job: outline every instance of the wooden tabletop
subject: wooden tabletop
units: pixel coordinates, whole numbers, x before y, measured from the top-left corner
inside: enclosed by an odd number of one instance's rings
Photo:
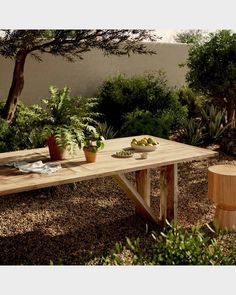
[[[115,152],[125,148],[129,148],[132,137],[128,137],[106,140],[104,150],[100,151],[97,157],[97,162],[93,163],[86,163],[83,151],[79,150],[75,157],[57,162],[63,167],[56,172],[49,174],[27,173],[21,172],[14,168],[4,166],[4,164],[11,162],[23,161],[32,162],[42,160],[43,163],[50,162],[48,148],[43,148],[10,152],[4,153],[0,153],[0,196],[3,195],[46,187],[89,179],[107,176],[150,168],[162,166],[194,160],[198,160],[215,156],[219,153],[210,150],[196,147],[147,135],[135,136],[135,138],[151,137],[157,140],[159,143],[157,150],[148,153],[148,159],[140,159],[140,153],[135,153],[132,158],[116,158],[112,156]]]

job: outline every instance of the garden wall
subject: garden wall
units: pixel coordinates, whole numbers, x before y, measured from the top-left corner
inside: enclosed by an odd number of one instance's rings
[[[27,59],[25,67],[25,86],[21,97],[23,101],[30,104],[34,103],[38,103],[41,98],[48,96],[48,85],[54,85],[61,88],[66,84],[71,87],[73,95],[81,95],[89,97],[94,95],[98,86],[107,78],[115,75],[119,73],[124,73],[130,76],[136,74],[141,74],[149,72],[153,73],[159,70],[165,71],[169,86],[179,86],[185,84],[185,78],[186,68],[180,68],[179,64],[185,62],[188,54],[188,46],[184,44],[164,43],[151,43],[148,47],[157,51],[157,55],[131,55],[130,57],[124,56],[120,57],[116,56],[104,56],[102,52],[98,50],[93,50],[85,54],[83,60],[79,60],[74,63],[69,63],[60,57],[55,57],[45,54],[42,56],[43,62],[38,62],[34,59],[30,57]],[[6,98],[9,89],[14,65],[12,61],[0,57],[0,98]]]

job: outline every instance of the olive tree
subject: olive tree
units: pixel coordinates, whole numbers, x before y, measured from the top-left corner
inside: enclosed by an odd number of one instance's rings
[[[228,122],[234,123],[236,100],[236,34],[229,30],[221,30],[214,33],[210,33],[209,40],[202,44],[195,43],[189,50],[189,55],[187,61],[188,71],[186,77],[186,79],[192,89],[199,91],[213,98],[213,103],[219,107],[227,109],[227,114]]]
[[[42,57],[41,53],[48,53],[57,56],[62,56],[72,63],[76,59],[82,59],[84,53],[89,51],[94,48],[102,50],[104,54],[127,55],[131,53],[144,54],[151,54],[156,52],[148,50],[142,41],[155,41],[157,37],[149,30],[0,30],[0,53],[3,57],[13,59],[15,63],[12,80],[3,113],[3,117],[8,123],[12,122],[18,101],[24,86],[24,68],[26,60],[29,55],[41,61]]]

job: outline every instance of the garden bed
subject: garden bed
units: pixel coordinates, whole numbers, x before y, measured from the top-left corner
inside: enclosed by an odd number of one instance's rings
[[[126,237],[140,238],[144,237],[147,229],[146,221],[136,215],[133,204],[110,177],[86,181],[71,185],[65,185],[34,191],[5,196],[0,199],[0,264],[49,264],[51,260],[55,264],[62,262],[64,264],[85,264],[95,257],[100,257],[113,248],[117,241],[125,242]],[[179,188],[178,223],[187,228],[193,225],[211,223],[214,215],[214,206],[207,196],[207,167],[219,163],[227,163],[236,164],[236,159],[221,153],[218,159],[213,159],[201,161],[196,161],[179,165]],[[152,170],[151,206],[157,214],[159,207],[159,200],[158,195],[159,191],[158,170]],[[154,225],[148,224],[149,229],[157,229]],[[235,237],[235,234],[227,234],[228,239]],[[133,179],[132,172],[128,178]]]

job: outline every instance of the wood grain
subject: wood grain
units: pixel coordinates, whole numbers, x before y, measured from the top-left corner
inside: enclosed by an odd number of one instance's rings
[[[83,150],[78,150],[75,157],[56,162],[61,164],[62,168],[56,172],[51,174],[38,174],[32,173],[28,174],[19,172],[15,169],[4,166],[4,164],[15,161],[25,161],[32,162],[40,160],[44,162],[51,162],[49,155],[48,148],[43,148],[17,151],[6,153],[0,153],[0,196],[18,192],[27,191],[45,187],[53,186],[100,177],[111,176],[117,174],[158,167],[181,162],[202,159],[216,156],[218,153],[209,150],[191,146],[173,141],[152,137],[160,143],[156,151],[148,152],[148,159],[140,159],[140,154],[136,152],[132,158],[123,159],[111,157],[115,152],[125,148],[130,147],[130,143],[133,137],[125,137],[110,140],[106,140],[104,150],[100,151],[97,156],[97,162],[93,163],[86,163]],[[144,137],[151,137],[148,135],[135,136],[138,139]]]
[[[150,220],[154,222],[154,223],[158,223],[159,222],[158,218],[154,215],[150,208],[146,203],[142,197],[137,191],[135,187],[129,182],[125,176],[125,175],[120,173],[112,177],[117,181],[117,182],[121,188],[125,191],[127,195],[134,203],[138,211],[141,216]]]
[[[176,224],[177,218],[177,164],[174,164],[170,165],[164,166],[160,168],[160,221],[163,226],[164,224],[167,219],[170,223],[173,219]]]

